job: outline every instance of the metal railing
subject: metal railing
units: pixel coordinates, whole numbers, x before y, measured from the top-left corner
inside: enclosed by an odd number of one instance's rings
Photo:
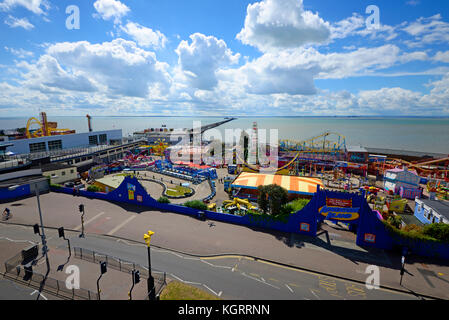
[[[45,284],[41,291],[66,299],[76,300],[74,299],[88,300],[98,300],[98,296],[97,293],[82,288],[78,289],[68,289],[66,285],[65,281],[58,280],[50,277],[46,277],[43,275],[35,272],[34,271],[29,279],[25,280],[25,269],[21,266],[22,254],[20,253],[5,262],[5,277],[16,282],[39,290],[42,283],[45,279]]]
[[[108,267],[123,272],[131,274],[133,270],[139,271],[142,278],[149,279],[149,273],[148,268],[140,265],[139,264],[105,254],[96,252],[91,250],[77,247],[75,247],[74,250],[76,258],[87,261],[95,263],[99,263],[100,261],[107,262]],[[161,271],[156,270],[152,267],[152,275],[154,279],[155,286],[156,296],[159,296],[162,290],[166,284],[166,273]]]
[[[29,156],[23,155],[17,155],[15,156],[0,156],[0,170],[4,170],[13,168],[17,168],[25,166],[31,164],[31,160]]]

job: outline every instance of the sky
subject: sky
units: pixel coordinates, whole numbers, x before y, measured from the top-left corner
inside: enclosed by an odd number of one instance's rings
[[[153,115],[176,116],[418,116],[449,117],[449,2],[445,0],[262,0],[258,1],[230,0],[0,0],[0,117],[21,116],[37,116],[40,110],[52,115],[133,116]]]

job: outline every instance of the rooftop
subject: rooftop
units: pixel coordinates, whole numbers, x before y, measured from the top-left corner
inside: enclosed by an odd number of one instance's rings
[[[59,163],[47,163],[49,164],[44,164],[33,167],[34,168],[38,169],[42,169],[42,172],[46,172],[50,171],[61,170],[75,167],[74,165],[70,165]]]
[[[368,150],[361,146],[347,146],[347,152],[358,153],[367,153],[368,151]]]
[[[426,199],[420,199],[421,202],[430,207],[449,220],[449,202],[445,201],[434,200]]]
[[[265,174],[251,173],[245,172],[240,174],[232,184],[232,187],[252,189],[256,189],[260,186],[274,184],[278,185],[286,189],[289,193],[296,194],[313,195],[317,190],[317,186],[320,185],[320,187],[324,189],[324,184],[320,179],[312,178],[307,178],[292,176],[275,175],[269,174]]]
[[[96,180],[96,182],[100,183],[106,186],[116,189],[120,186],[123,181],[125,177],[124,175],[118,175],[114,176],[110,175],[112,176],[107,176],[103,178],[99,179]]]

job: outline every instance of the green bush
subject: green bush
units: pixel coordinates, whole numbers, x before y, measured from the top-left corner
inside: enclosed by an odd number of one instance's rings
[[[51,182],[50,187],[57,188],[57,189],[62,188],[62,186],[58,184],[54,184],[52,183]]]
[[[288,207],[292,209],[290,212],[293,213],[295,213],[302,210],[310,201],[309,199],[297,199],[287,204]]]
[[[387,222],[394,227],[398,229],[400,229],[402,225],[402,221],[403,221],[401,217],[399,216],[392,215],[388,218]]]
[[[100,188],[94,185],[90,185],[92,186],[88,186],[87,189],[88,192],[100,192]]]
[[[166,197],[161,196],[157,201],[160,203],[170,204],[171,203],[169,199]]]
[[[386,228],[390,233],[393,236],[399,237],[399,238],[407,240],[411,242],[420,241],[441,242],[434,238],[430,236],[426,235],[421,232],[411,231],[408,232],[404,230],[400,230],[392,225],[386,221],[382,221],[384,224]]]
[[[200,210],[206,210],[208,209],[206,204],[199,200],[191,200],[193,201],[189,201],[185,203],[184,202],[184,206],[195,209]]]
[[[449,226],[448,224],[440,223],[436,223],[434,224],[426,225],[422,230],[422,234],[433,238],[443,242],[449,242]]]

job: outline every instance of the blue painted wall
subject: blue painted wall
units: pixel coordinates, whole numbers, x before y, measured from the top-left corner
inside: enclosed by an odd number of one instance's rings
[[[27,196],[31,194],[30,185],[23,185],[11,191],[7,188],[0,188],[0,201],[16,199],[22,197]]]
[[[177,205],[160,203],[147,194],[136,178],[126,176],[121,185],[109,194],[80,191],[80,195],[86,197],[144,206],[158,210],[168,211],[196,217],[200,213],[204,213],[208,219],[251,227],[257,227],[291,233],[296,233],[316,237],[318,221],[322,221],[324,217],[318,214],[318,210],[326,204],[326,198],[352,199],[353,207],[359,207],[359,218],[351,223],[357,226],[357,246],[370,247],[389,250],[396,246],[407,246],[412,252],[422,256],[437,257],[449,260],[449,245],[445,244],[421,241],[412,243],[403,239],[393,237],[387,230],[375,211],[370,208],[363,194],[336,192],[324,190],[319,190],[303,210],[291,215],[287,223],[270,220],[255,221],[250,215],[238,216],[208,211],[202,211]],[[52,188],[53,191],[72,194],[74,190],[67,188]],[[308,231],[301,231],[300,224],[306,224],[310,227]],[[133,191],[133,199],[129,199],[129,186]],[[373,240],[373,236],[366,238],[367,234],[374,235],[374,242],[366,240]]]

